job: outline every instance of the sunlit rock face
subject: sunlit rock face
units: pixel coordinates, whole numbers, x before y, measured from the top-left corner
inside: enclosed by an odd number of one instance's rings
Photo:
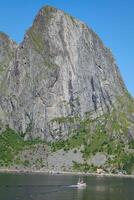
[[[85,117],[85,113],[91,113],[94,117],[102,115],[106,112],[110,112],[118,97],[124,95],[126,91],[114,59],[110,50],[105,47],[97,35],[83,23],[63,12],[54,8],[48,6],[41,9],[35,19],[32,26],[25,35],[23,42],[18,46],[4,34],[0,32],[0,121],[1,129],[7,125],[13,129],[25,133],[25,139],[34,138],[39,137],[48,141],[58,138],[66,138],[70,133],[70,126],[74,126],[67,123],[60,123],[57,119],[73,118],[77,117],[81,118]]]

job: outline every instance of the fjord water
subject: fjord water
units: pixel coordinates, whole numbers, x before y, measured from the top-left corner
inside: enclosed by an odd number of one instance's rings
[[[25,174],[0,174],[0,200],[134,200],[134,179],[130,178],[126,178],[104,177],[84,176],[84,180],[87,184],[87,187],[83,189],[79,189],[75,187],[79,176],[69,175],[59,175]]]

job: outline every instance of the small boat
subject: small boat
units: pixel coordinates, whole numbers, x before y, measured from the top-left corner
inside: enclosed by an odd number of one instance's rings
[[[86,183],[77,183],[77,187],[80,188],[86,187],[87,186]]]
[[[87,186],[85,182],[84,181],[79,179],[77,185],[78,188],[83,188]]]

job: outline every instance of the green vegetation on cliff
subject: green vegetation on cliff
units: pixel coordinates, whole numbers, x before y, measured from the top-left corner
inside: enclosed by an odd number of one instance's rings
[[[59,125],[66,124],[71,124],[72,130],[70,129],[71,133],[69,137],[65,140],[58,140],[54,142],[50,142],[48,143],[41,141],[38,139],[30,141],[25,141],[21,134],[14,131],[8,128],[0,136],[0,167],[7,167],[21,165],[25,167],[31,167],[31,162],[27,157],[24,159],[19,158],[19,153],[24,151],[38,148],[38,144],[47,145],[51,149],[51,153],[57,152],[58,150],[62,149],[66,152],[74,148],[74,153],[77,153],[78,149],[80,151],[84,159],[84,163],[73,162],[73,170],[75,171],[96,172],[97,166],[88,163],[87,161],[97,154],[98,152],[102,153],[106,155],[107,159],[106,163],[101,167],[105,170],[110,169],[111,172],[124,171],[129,174],[133,173],[134,167],[134,158],[133,154],[134,144],[134,139],[128,137],[129,129],[134,123],[130,117],[134,111],[133,102],[129,96],[120,98],[111,111],[111,112],[95,118],[89,113],[85,113],[85,117],[81,120],[79,116],[73,117],[59,117],[52,120],[51,119],[51,123],[58,123]],[[36,159],[35,164],[37,166],[43,166],[44,161],[41,156],[41,158]],[[126,101],[127,103],[127,110],[126,107]]]
[[[86,113],[84,119],[80,121],[80,118],[79,121],[80,123],[77,129],[73,129],[72,136],[66,140],[60,140],[51,144],[52,148],[52,151],[56,151],[60,149],[64,149],[65,151],[69,151],[70,149],[83,147],[82,148],[81,152],[86,163],[82,164],[74,162],[74,170],[87,171],[91,171],[96,170],[95,166],[86,164],[88,159],[89,159],[98,152],[102,152],[106,155],[108,159],[106,163],[103,167],[106,168],[110,168],[113,172],[117,170],[121,171],[125,171],[130,174],[134,170],[134,165],[133,163],[134,159],[133,152],[126,150],[128,145],[130,150],[134,148],[134,139],[129,137],[129,131],[130,127],[133,127],[133,122],[131,119],[131,114],[134,113],[134,106],[133,99],[128,95],[119,98],[113,107],[110,113],[107,113],[94,119],[91,117],[90,113]],[[57,118],[52,121],[62,124],[63,123],[68,123],[68,118]],[[76,122],[75,118],[70,121],[72,122]],[[78,122],[78,117],[77,120]]]
[[[12,130],[8,128],[7,129],[7,130],[3,132],[0,136],[0,166],[11,166],[17,162],[19,161],[14,159],[17,154],[25,149],[29,148],[29,149],[34,147],[34,145],[38,144],[43,142],[39,140],[28,141],[24,141],[24,138],[20,136],[21,135]],[[25,164],[26,160],[25,162],[24,160],[24,166]]]

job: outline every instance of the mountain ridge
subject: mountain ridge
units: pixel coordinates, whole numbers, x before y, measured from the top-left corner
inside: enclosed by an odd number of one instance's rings
[[[134,102],[132,98],[129,94],[124,84],[114,58],[110,50],[104,46],[102,42],[97,35],[83,23],[60,10],[48,6],[41,9],[35,18],[33,24],[26,33],[22,42],[18,45],[11,40],[6,36],[0,33],[0,125],[1,135],[0,140],[2,144],[9,141],[3,140],[4,134],[9,140],[10,136],[19,141],[20,146],[15,146],[11,143],[14,152],[16,148],[18,152],[25,143],[39,139],[39,144],[35,141],[35,149],[40,148],[37,151],[40,156],[41,161],[33,161],[31,157],[32,152],[29,148],[27,153],[26,148],[19,154],[20,158],[15,156],[13,160],[20,159],[24,160],[25,155],[28,154],[28,160],[25,164],[31,165],[36,162],[42,165],[47,160],[45,167],[51,169],[55,166],[54,170],[64,168],[69,169],[93,170],[92,165],[100,166],[95,164],[99,156],[104,158],[103,166],[107,169],[113,165],[113,154],[117,166],[119,156],[121,164],[123,160],[122,154],[131,157],[126,150],[128,145],[133,147],[134,129]],[[19,139],[16,135],[9,134],[11,129],[20,134]],[[68,161],[59,158],[62,154],[66,154]],[[45,141],[45,147],[43,147],[40,140]],[[120,152],[115,152],[117,148]],[[115,166],[111,168],[121,168]],[[22,164],[20,160],[18,164]]]

